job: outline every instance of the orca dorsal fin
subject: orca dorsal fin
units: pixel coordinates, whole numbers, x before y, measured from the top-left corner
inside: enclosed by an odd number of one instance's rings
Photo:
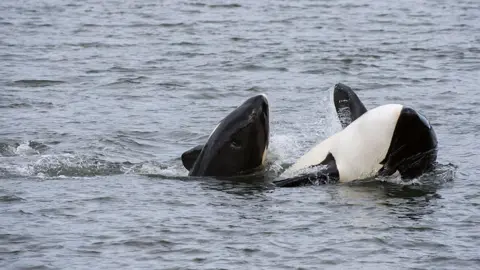
[[[367,110],[354,91],[348,86],[341,83],[339,83],[334,86],[334,102],[338,117],[340,121],[343,129],[351,123],[364,114]]]
[[[188,171],[190,171],[201,152],[204,146],[205,145],[198,145],[186,151],[181,155],[181,159],[184,166]]]

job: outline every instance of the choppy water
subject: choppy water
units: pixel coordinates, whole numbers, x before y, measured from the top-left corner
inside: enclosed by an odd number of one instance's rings
[[[0,269],[243,269],[478,269],[480,264],[480,168],[478,160],[480,57],[480,4],[475,0],[446,1],[251,1],[57,1],[0,1]],[[438,135],[441,171],[410,188],[375,181],[364,184],[322,186],[274,190],[264,183],[230,183],[210,179],[190,181],[178,158],[183,151],[204,141],[218,121],[247,97],[263,92],[270,98],[272,142],[269,157],[272,178],[319,140],[340,128],[331,111],[328,88],[340,81],[354,87],[368,108],[394,101],[412,106],[427,115]]]

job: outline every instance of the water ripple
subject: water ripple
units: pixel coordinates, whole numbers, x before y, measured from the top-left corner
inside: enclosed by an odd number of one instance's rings
[[[9,86],[22,87],[44,87],[56,85],[66,83],[65,81],[49,80],[30,80],[24,79],[26,80],[20,80],[14,81],[8,85],[11,85]]]

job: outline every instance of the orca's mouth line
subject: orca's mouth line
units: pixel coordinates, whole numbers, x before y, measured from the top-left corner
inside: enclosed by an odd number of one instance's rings
[[[267,117],[268,119],[269,115],[269,108],[268,103],[264,103],[262,106],[262,110],[266,118]]]
[[[262,112],[265,119],[266,121],[269,117],[269,115],[267,110],[263,110],[263,112]]]
[[[266,155],[265,151],[266,152],[269,145],[269,120],[268,105],[264,103],[262,112],[263,114],[263,119],[261,119],[263,126],[263,130],[262,130],[264,134],[263,133],[265,140],[265,144],[264,151],[263,155],[265,156]]]
[[[265,165],[263,164],[260,165],[254,168],[238,172],[238,176],[244,176],[255,175],[262,172],[262,171],[265,167]]]

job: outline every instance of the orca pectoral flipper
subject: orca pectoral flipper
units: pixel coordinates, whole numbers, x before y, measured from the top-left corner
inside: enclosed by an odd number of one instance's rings
[[[348,86],[341,83],[337,83],[334,88],[334,102],[337,113],[343,129],[366,112],[367,110],[354,91]]]
[[[310,185],[315,185],[326,184],[338,181],[339,177],[339,173],[336,164],[335,159],[330,152],[325,159],[320,163],[309,168],[314,168],[318,167],[316,172],[302,174],[294,177],[278,180],[273,182],[276,186],[281,187],[292,187]]]
[[[329,183],[329,176],[319,172],[320,173],[316,173],[304,174],[290,178],[288,178],[272,182],[277,186],[280,187],[294,187],[310,185],[316,185],[325,184]]]
[[[193,166],[197,158],[201,152],[204,146],[205,145],[198,145],[186,151],[181,155],[181,159],[183,164],[186,169],[190,171],[190,170]]]

